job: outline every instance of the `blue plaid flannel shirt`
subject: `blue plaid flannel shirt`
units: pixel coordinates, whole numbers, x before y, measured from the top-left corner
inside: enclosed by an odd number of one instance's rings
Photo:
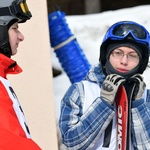
[[[68,150],[87,150],[92,148],[101,134],[103,133],[110,122],[112,120],[115,113],[114,108],[108,104],[99,97],[95,100],[85,113],[83,113],[83,107],[84,91],[83,87],[82,82],[78,82],[70,86],[70,87],[63,97],[61,104],[61,111],[59,121],[59,125],[61,133],[62,138],[62,142]],[[133,102],[132,114],[131,133],[132,131],[132,142],[135,150],[150,150],[150,90],[147,90],[146,100],[143,99]],[[102,72],[100,65],[98,64],[91,69],[87,75],[85,79],[86,80],[97,83],[101,87],[102,82],[104,81],[105,77]],[[108,150],[112,150],[110,147]]]

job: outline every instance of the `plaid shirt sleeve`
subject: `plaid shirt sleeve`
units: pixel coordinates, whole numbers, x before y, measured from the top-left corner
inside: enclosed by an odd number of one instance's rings
[[[96,142],[100,137],[101,135],[105,130],[108,125],[112,119],[114,115],[113,107],[112,109],[107,103],[103,101],[98,97],[97,99],[93,100],[93,102],[90,107],[86,110],[84,114],[83,113],[82,109],[84,94],[83,86],[81,82],[80,83],[72,85],[71,86],[66,93],[61,103],[61,110],[59,122],[60,132],[61,130],[62,140],[63,144],[68,148],[66,149],[75,150],[83,150],[91,148]]]
[[[140,100],[142,103],[136,107],[135,106],[132,110],[132,140],[134,148],[140,150],[149,150],[150,148],[150,92],[148,89],[147,92],[146,100],[142,99]]]

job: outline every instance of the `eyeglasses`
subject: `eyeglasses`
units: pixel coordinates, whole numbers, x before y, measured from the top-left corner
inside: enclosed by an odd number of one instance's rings
[[[126,21],[122,22],[119,22],[113,25],[112,26],[107,32],[106,35],[105,39],[108,39],[109,38],[113,40],[121,40],[125,38],[130,34],[136,41],[143,44],[148,44],[146,45],[150,46],[150,36],[148,31],[141,25],[131,21]]]
[[[126,55],[128,60],[133,62],[137,62],[139,59],[139,57],[137,53],[135,52],[131,52],[127,54],[126,54],[121,50],[113,50],[115,51],[111,51],[113,52],[111,53],[113,57],[117,59],[121,59]]]
[[[13,16],[17,18],[19,23],[25,22],[31,18],[32,16],[31,12],[29,10],[27,5],[26,0],[16,0],[14,1],[13,1],[11,5],[8,7],[4,7],[0,8],[0,16]]]

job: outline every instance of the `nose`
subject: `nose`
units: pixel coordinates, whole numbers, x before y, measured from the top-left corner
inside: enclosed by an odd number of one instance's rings
[[[124,55],[121,59],[121,64],[126,65],[127,65],[128,61],[127,55],[125,53]]]
[[[22,41],[24,40],[24,35],[20,32],[19,31],[18,38],[21,42]]]

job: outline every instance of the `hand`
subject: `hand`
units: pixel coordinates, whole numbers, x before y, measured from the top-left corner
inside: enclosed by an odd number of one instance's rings
[[[125,81],[125,80],[122,76],[115,74],[112,74],[108,75],[102,84],[101,94],[101,98],[102,98],[110,104],[113,104],[115,99],[116,94],[120,85],[122,85]]]
[[[140,100],[138,99],[142,98],[142,96],[144,92],[146,85],[144,81],[143,80],[143,76],[142,78],[141,74],[137,74],[131,77],[131,78],[136,84],[136,86],[134,92],[134,100]]]

